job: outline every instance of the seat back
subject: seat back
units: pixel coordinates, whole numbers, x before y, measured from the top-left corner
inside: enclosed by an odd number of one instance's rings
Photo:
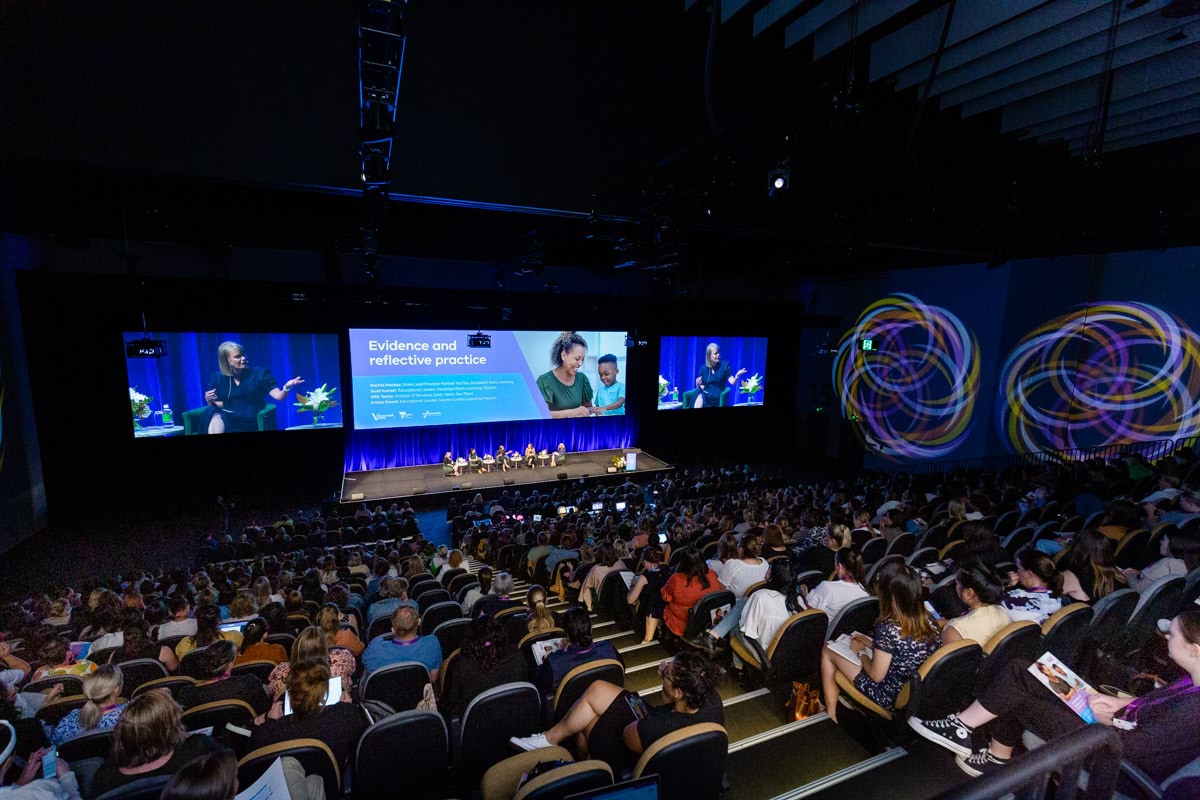
[[[270,676],[276,666],[275,662],[264,659],[258,659],[243,662],[235,665],[231,670],[231,674],[236,675],[247,674],[255,676],[262,684],[267,684]]]
[[[408,593],[409,598],[419,603],[419,598],[426,593],[444,591],[432,576],[428,581],[422,581],[418,583],[410,585]]]
[[[468,586],[473,583],[478,584],[478,579],[473,575],[466,571],[451,578],[446,586],[451,595],[457,597],[464,587]]]
[[[1036,623],[1028,619],[1011,623],[995,633],[983,646],[984,658],[980,666],[975,684],[977,692],[989,685],[1012,660],[1023,658],[1031,660],[1036,659],[1044,650],[1041,639],[1041,627]]]
[[[451,653],[460,648],[464,640],[471,621],[461,616],[460,617],[443,621],[434,628],[432,633],[439,641],[443,655]]]
[[[462,611],[460,606],[452,600],[447,600],[430,605],[421,612],[420,635],[431,635],[438,625],[451,620],[462,618]]]
[[[905,563],[911,566],[920,567],[939,560],[939,550],[933,547],[928,546],[924,546],[916,550],[905,559]]]
[[[624,666],[620,661],[613,659],[601,659],[580,665],[567,673],[558,684],[554,700],[554,721],[557,722],[563,718],[575,703],[584,693],[590,684],[598,680],[604,680],[619,686],[624,686]]]
[[[392,800],[397,796],[396,765],[406,763],[419,765],[419,769],[409,770],[404,779],[403,795],[418,800],[432,797],[444,789],[449,762],[449,737],[446,724],[438,712],[430,710],[407,710],[381,719],[366,730],[358,742],[353,761],[353,800]]]
[[[983,651],[979,644],[971,640],[960,640],[939,648],[926,659],[897,699],[897,708],[907,716],[914,716],[924,719],[937,719],[962,710],[973,698],[973,682],[984,657]]]
[[[969,610],[958,595],[956,585],[957,575],[956,571],[948,571],[930,590],[928,599],[930,603],[944,619],[952,619],[962,615]]]
[[[1070,668],[1075,669],[1080,646],[1084,639],[1093,615],[1092,607],[1085,603],[1075,602],[1062,608],[1049,617],[1041,626],[1043,651],[1048,651]]]
[[[561,800],[567,796],[611,786],[613,782],[612,770],[605,762],[597,760],[587,760],[558,767],[539,775],[523,784],[511,800]]]
[[[115,728],[105,728],[92,730],[79,734],[57,745],[58,757],[69,763],[75,762],[86,758],[96,758],[107,759],[111,754],[112,746],[115,735]]]
[[[885,556],[888,549],[888,543],[886,539],[880,538],[875,538],[866,542],[862,547],[861,554],[865,564],[873,564]]]
[[[1093,616],[1086,633],[1086,641],[1097,647],[1108,647],[1119,639],[1139,599],[1135,591],[1127,588],[1114,591],[1102,598],[1093,605]]]
[[[606,575],[601,584],[594,609],[599,613],[609,613],[621,629],[632,625],[632,611],[627,602],[628,591],[620,572],[614,570]]]
[[[86,659],[98,665],[102,665],[110,662],[115,654],[123,648],[120,646],[116,646],[94,650],[90,650]]]
[[[1020,512],[1013,510],[1000,515],[996,520],[993,531],[998,538],[1002,539],[1014,530]]]
[[[1126,627],[1125,652],[1131,652],[1143,646],[1157,634],[1157,621],[1162,618],[1172,618],[1185,591],[1186,581],[1183,576],[1168,576],[1156,580],[1142,592]]]
[[[81,694],[75,695],[64,695],[43,704],[35,713],[35,718],[52,728],[56,725],[73,710],[82,708],[86,704],[87,698]]]
[[[1137,529],[1127,532],[1117,545],[1114,552],[1114,558],[1118,567],[1123,569],[1128,568],[1137,568],[1140,563],[1145,547],[1150,538],[1150,532],[1144,529]]]
[[[182,687],[196,684],[196,679],[187,676],[177,675],[156,679],[143,683],[129,693],[131,699],[151,690],[160,689],[165,689],[174,697]]]
[[[574,761],[570,752],[560,746],[550,746],[530,751],[522,751],[495,764],[486,771],[482,778],[480,786],[480,800],[512,800],[526,776],[531,771],[539,764],[555,761]]]
[[[724,613],[729,613],[737,599],[731,591],[722,589],[705,595],[690,609],[687,627],[685,631],[685,639],[695,636],[715,624],[714,614],[723,616],[720,610],[724,609]]]
[[[828,623],[827,639],[834,639],[844,633],[850,633],[856,631],[870,635],[880,611],[878,598],[871,596],[857,599],[845,605]]]
[[[337,798],[341,796],[342,781],[340,767],[332,751],[325,742],[315,739],[293,739],[265,746],[249,753],[238,761],[238,785],[248,787],[264,773],[277,758],[289,756],[299,761],[307,775],[317,775],[322,778],[326,798]]]
[[[123,695],[128,696],[142,684],[154,680],[168,676],[168,671],[164,665],[155,658],[139,658],[119,663],[123,679]]]
[[[799,573],[796,577],[797,586],[803,585],[810,591],[816,588],[826,577],[817,570],[807,570]]]
[[[415,708],[422,698],[425,686],[430,683],[429,671],[423,663],[412,661],[389,664],[370,673],[363,679],[360,690],[360,696],[364,702],[373,701],[385,703],[398,712]]]
[[[391,632],[391,615],[387,614],[373,620],[368,626],[366,640],[368,642],[380,636],[386,635]]]
[[[444,589],[437,588],[423,592],[415,599],[420,613],[423,615],[428,609],[437,604],[448,602],[453,603],[453,600],[449,592]]]
[[[1164,537],[1169,539],[1172,533],[1177,532],[1178,528],[1172,523],[1166,523],[1155,526],[1151,531],[1136,565],[1137,569],[1143,569],[1161,557],[1160,550],[1161,542]]]
[[[1018,551],[1029,544],[1033,539],[1035,532],[1034,526],[1030,525],[1024,525],[1016,528],[1002,540],[1002,547],[1010,556],[1015,556]]]
[[[198,705],[184,711],[180,719],[186,730],[195,730],[211,726],[216,730],[223,730],[228,723],[245,728],[255,716],[255,711],[246,701],[237,699],[227,699]]]
[[[268,634],[264,639],[267,643],[274,644],[278,644],[283,647],[289,654],[296,637],[290,633],[281,632]]]
[[[57,685],[62,685],[62,696],[82,695],[82,679],[75,675],[62,675],[48,677],[27,683],[20,691],[31,693],[40,693],[52,688]]]
[[[728,748],[728,735],[723,727],[713,723],[702,723],[680,729],[656,741],[643,752],[634,769],[633,778],[656,774],[660,777],[660,800],[715,800],[721,794]]]
[[[201,659],[201,655],[206,649],[204,646],[190,651],[181,658],[177,674],[199,679],[204,677],[198,667],[198,664]]]
[[[469,704],[463,714],[454,756],[460,787],[469,792],[475,788],[484,772],[491,766],[511,754],[512,748],[509,739],[514,736],[524,737],[542,730],[540,694],[534,685],[526,682],[514,682],[495,687],[475,697]]]
[[[769,661],[770,683],[774,685],[789,683],[793,681],[812,681],[819,675],[821,654],[829,623],[828,616],[821,609],[809,609],[793,615],[787,620],[767,647],[766,652]]]
[[[468,593],[474,588],[480,588],[480,582],[473,576],[468,576],[472,579],[462,584],[455,590],[455,595],[454,599],[461,605],[465,600]]]
[[[93,800],[158,800],[161,796],[165,787],[170,780],[172,776],[164,775],[138,779],[113,789],[101,795]]]
[[[917,538],[915,534],[906,532],[900,534],[893,539],[885,552],[885,556],[892,555],[899,555],[903,557],[910,555],[916,550]]]
[[[866,574],[866,582],[865,586],[869,592],[874,584],[876,575],[887,565],[891,563],[903,563],[904,557],[898,554],[893,554],[885,556],[872,564]]]

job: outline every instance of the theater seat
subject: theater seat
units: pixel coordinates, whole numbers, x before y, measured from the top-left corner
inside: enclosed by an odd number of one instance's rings
[[[583,664],[569,671],[559,683],[555,693],[553,708],[553,723],[560,721],[585,692],[590,684],[598,680],[604,680],[619,686],[624,687],[624,665],[616,659],[601,659]]]
[[[1035,660],[1044,650],[1041,639],[1041,627],[1029,619],[1011,623],[995,633],[983,646],[984,658],[980,666],[975,683],[976,693],[980,692],[1013,660],[1022,659]]]
[[[869,635],[873,629],[875,620],[879,615],[879,602],[877,597],[871,596],[857,599],[845,605],[828,623],[827,639],[835,639],[843,633],[848,634],[856,631]]]
[[[656,774],[660,777],[660,800],[715,800],[721,794],[728,748],[728,738],[725,728],[713,723],[702,723],[680,729],[658,740],[643,752],[634,769],[633,778]]]
[[[171,776],[165,775],[139,779],[111,790],[101,795],[93,800],[159,800],[167,783],[169,783]]]
[[[924,719],[939,718],[961,710],[972,700],[972,683],[983,657],[982,648],[973,640],[962,640],[941,647],[925,660],[907,685],[902,689],[897,698],[895,711],[884,708],[865,696],[839,670],[836,680],[843,693],[843,699],[851,708],[855,707],[881,720],[890,722],[897,716],[916,716]],[[901,729],[897,726],[889,729],[893,734]]]
[[[58,757],[70,763],[89,758],[99,758],[104,759],[110,757],[116,728],[107,728],[87,731],[57,745]]]
[[[398,764],[407,762],[420,767],[405,772],[402,796],[416,800],[437,796],[444,791],[449,760],[449,737],[445,722],[435,710],[408,710],[381,719],[366,730],[358,743],[353,762],[353,800],[391,800],[397,796],[396,769]]]
[[[52,728],[56,725],[73,710],[82,708],[87,703],[87,698],[81,694],[76,695],[60,696],[54,700],[47,702],[39,708],[35,714],[35,718]]]
[[[198,705],[183,711],[181,721],[185,729],[192,731],[211,726],[215,732],[224,729],[227,723],[242,727],[247,726],[255,716],[255,710],[246,701],[237,699],[227,699]]]
[[[555,761],[574,761],[571,753],[560,746],[551,746],[530,751],[525,751],[509,757],[490,767],[482,777],[480,789],[481,800],[511,800],[516,793],[524,776],[539,764]]]
[[[1085,603],[1076,602],[1062,608],[1049,617],[1042,625],[1042,649],[1048,651],[1073,670],[1077,661],[1079,648],[1085,637],[1087,628],[1092,618],[1092,607]]]
[[[370,673],[363,679],[360,690],[360,696],[364,702],[369,701],[383,702],[398,712],[413,709],[422,698],[425,686],[430,683],[429,672],[425,665],[419,662],[407,661],[387,665]]]
[[[320,775],[324,784],[326,798],[339,798],[342,793],[341,773],[334,754],[326,743],[320,740],[303,738],[280,742],[254,750],[239,760],[237,773],[239,786],[248,787],[264,773],[276,759],[290,756],[301,763],[307,775]]]
[[[612,769],[604,762],[599,760],[587,760],[561,766],[540,774],[523,784],[514,796],[512,800],[563,800],[568,796],[612,785],[613,781]]]
[[[689,639],[703,632],[713,625],[712,613],[727,605],[731,610],[736,601],[734,594],[727,590],[718,590],[705,595],[689,610],[688,622],[684,635],[684,639]]]
[[[143,683],[133,690],[130,695],[131,699],[151,690],[160,689],[166,689],[174,698],[183,686],[193,685],[197,683],[196,679],[186,676],[177,675],[157,679]]]
[[[533,647],[536,643],[555,639],[566,638],[566,634],[563,629],[555,627],[542,632],[525,634],[519,641],[517,647],[523,658],[526,665],[528,674],[532,676],[536,671],[537,665],[533,655]]]
[[[231,670],[231,675],[238,675],[247,674],[252,675],[259,679],[264,685],[268,683],[269,676],[274,670],[276,666],[275,662],[265,659],[258,659],[244,662],[234,665]]]
[[[775,685],[796,681],[806,681],[819,674],[821,649],[826,639],[828,618],[824,611],[817,609],[809,609],[793,615],[786,621],[765,649],[756,641],[748,648],[739,637],[735,636],[730,639],[731,650],[740,657],[749,669],[761,675],[764,683],[768,685]]]
[[[467,792],[473,790],[486,770],[512,753],[511,737],[525,737],[542,730],[541,698],[536,686],[526,682],[513,682],[490,689],[472,699],[463,715],[453,754],[460,786]]]

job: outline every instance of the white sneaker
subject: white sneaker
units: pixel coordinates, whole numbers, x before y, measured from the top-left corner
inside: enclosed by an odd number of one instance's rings
[[[544,733],[539,733],[528,737],[511,737],[510,742],[519,748],[527,751],[531,751],[552,746],[548,741]]]

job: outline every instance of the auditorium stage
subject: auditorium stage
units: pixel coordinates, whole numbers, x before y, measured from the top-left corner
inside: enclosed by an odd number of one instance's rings
[[[637,452],[637,475],[671,469],[671,465],[636,448],[619,449],[568,453],[567,464],[556,467],[518,468],[503,472],[499,470],[477,474],[464,472],[460,477],[444,477],[441,464],[344,473],[341,502],[371,502],[503,487],[508,480],[514,486],[553,483],[560,480],[559,475],[565,473],[567,479],[610,477],[636,474],[623,471],[614,475],[606,471],[612,464],[612,457]]]

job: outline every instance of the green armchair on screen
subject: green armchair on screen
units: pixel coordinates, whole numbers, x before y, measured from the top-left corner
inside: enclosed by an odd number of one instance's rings
[[[196,435],[204,432],[201,430],[206,411],[206,407],[197,408],[183,412],[184,435]],[[277,414],[275,404],[267,403],[257,416],[257,426],[258,431],[277,430]]]
[[[700,390],[692,389],[683,393],[682,398],[682,408],[687,409],[693,408]],[[725,387],[721,393],[719,406],[726,407],[730,405],[731,388]]]

